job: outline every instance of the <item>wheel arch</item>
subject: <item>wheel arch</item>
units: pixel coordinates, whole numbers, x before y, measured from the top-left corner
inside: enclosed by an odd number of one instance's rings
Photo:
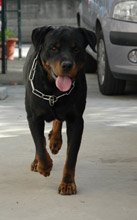
[[[76,17],[78,27],[82,26],[81,25],[81,21],[80,14],[81,13],[77,12]]]
[[[102,29],[101,23],[100,22],[98,18],[96,22],[96,27],[95,32],[96,30],[96,35],[98,38],[99,33]]]

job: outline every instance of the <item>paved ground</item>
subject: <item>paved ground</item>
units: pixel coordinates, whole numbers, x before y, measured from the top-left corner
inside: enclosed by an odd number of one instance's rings
[[[96,75],[87,75],[88,81],[88,95],[86,111],[84,115],[85,121],[85,128],[81,148],[77,165],[77,173],[76,177],[78,189],[78,194],[74,196],[62,196],[57,194],[57,189],[61,179],[63,166],[65,160],[66,146],[65,126],[63,130],[64,145],[60,153],[56,156],[52,156],[54,162],[54,166],[50,177],[46,178],[36,173],[30,172],[30,165],[34,156],[34,146],[28,129],[24,107],[24,87],[20,85],[7,86],[9,97],[3,101],[0,101],[0,187],[0,219],[3,220],[51,220],[55,219],[88,220],[137,220],[137,106],[136,102],[137,94],[131,92],[124,96],[114,97],[107,97],[103,96],[98,92]],[[50,124],[48,124],[45,131],[46,135],[50,129]]]

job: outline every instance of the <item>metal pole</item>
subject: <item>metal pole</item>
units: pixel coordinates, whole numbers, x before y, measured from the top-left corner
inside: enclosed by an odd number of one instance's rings
[[[19,54],[19,58],[22,58],[22,41],[21,26],[21,1],[19,0],[17,0],[18,15],[18,42]]]
[[[5,74],[7,70],[7,66],[6,51],[6,39],[5,35],[6,25],[6,0],[2,0],[2,14],[1,18],[2,22],[2,26],[1,30],[2,36],[2,74]]]

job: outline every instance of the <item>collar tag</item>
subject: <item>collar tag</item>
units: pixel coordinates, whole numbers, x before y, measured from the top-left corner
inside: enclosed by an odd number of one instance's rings
[[[54,106],[55,102],[57,102],[58,98],[55,96],[50,96],[49,99],[49,104],[50,106]]]

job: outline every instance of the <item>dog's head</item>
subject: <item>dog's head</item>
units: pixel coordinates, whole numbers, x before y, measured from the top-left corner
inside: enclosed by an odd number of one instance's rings
[[[83,68],[85,61],[85,49],[88,44],[89,44],[92,49],[95,50],[96,41],[96,37],[94,33],[83,28],[76,28],[63,26],[58,28],[54,28],[50,26],[48,27],[43,27],[34,29],[32,33],[32,41],[34,45],[36,52],[40,52],[40,56],[43,66],[46,70],[48,73],[50,79],[54,79],[54,80],[59,77],[69,77],[70,79],[74,79],[81,68]]]

